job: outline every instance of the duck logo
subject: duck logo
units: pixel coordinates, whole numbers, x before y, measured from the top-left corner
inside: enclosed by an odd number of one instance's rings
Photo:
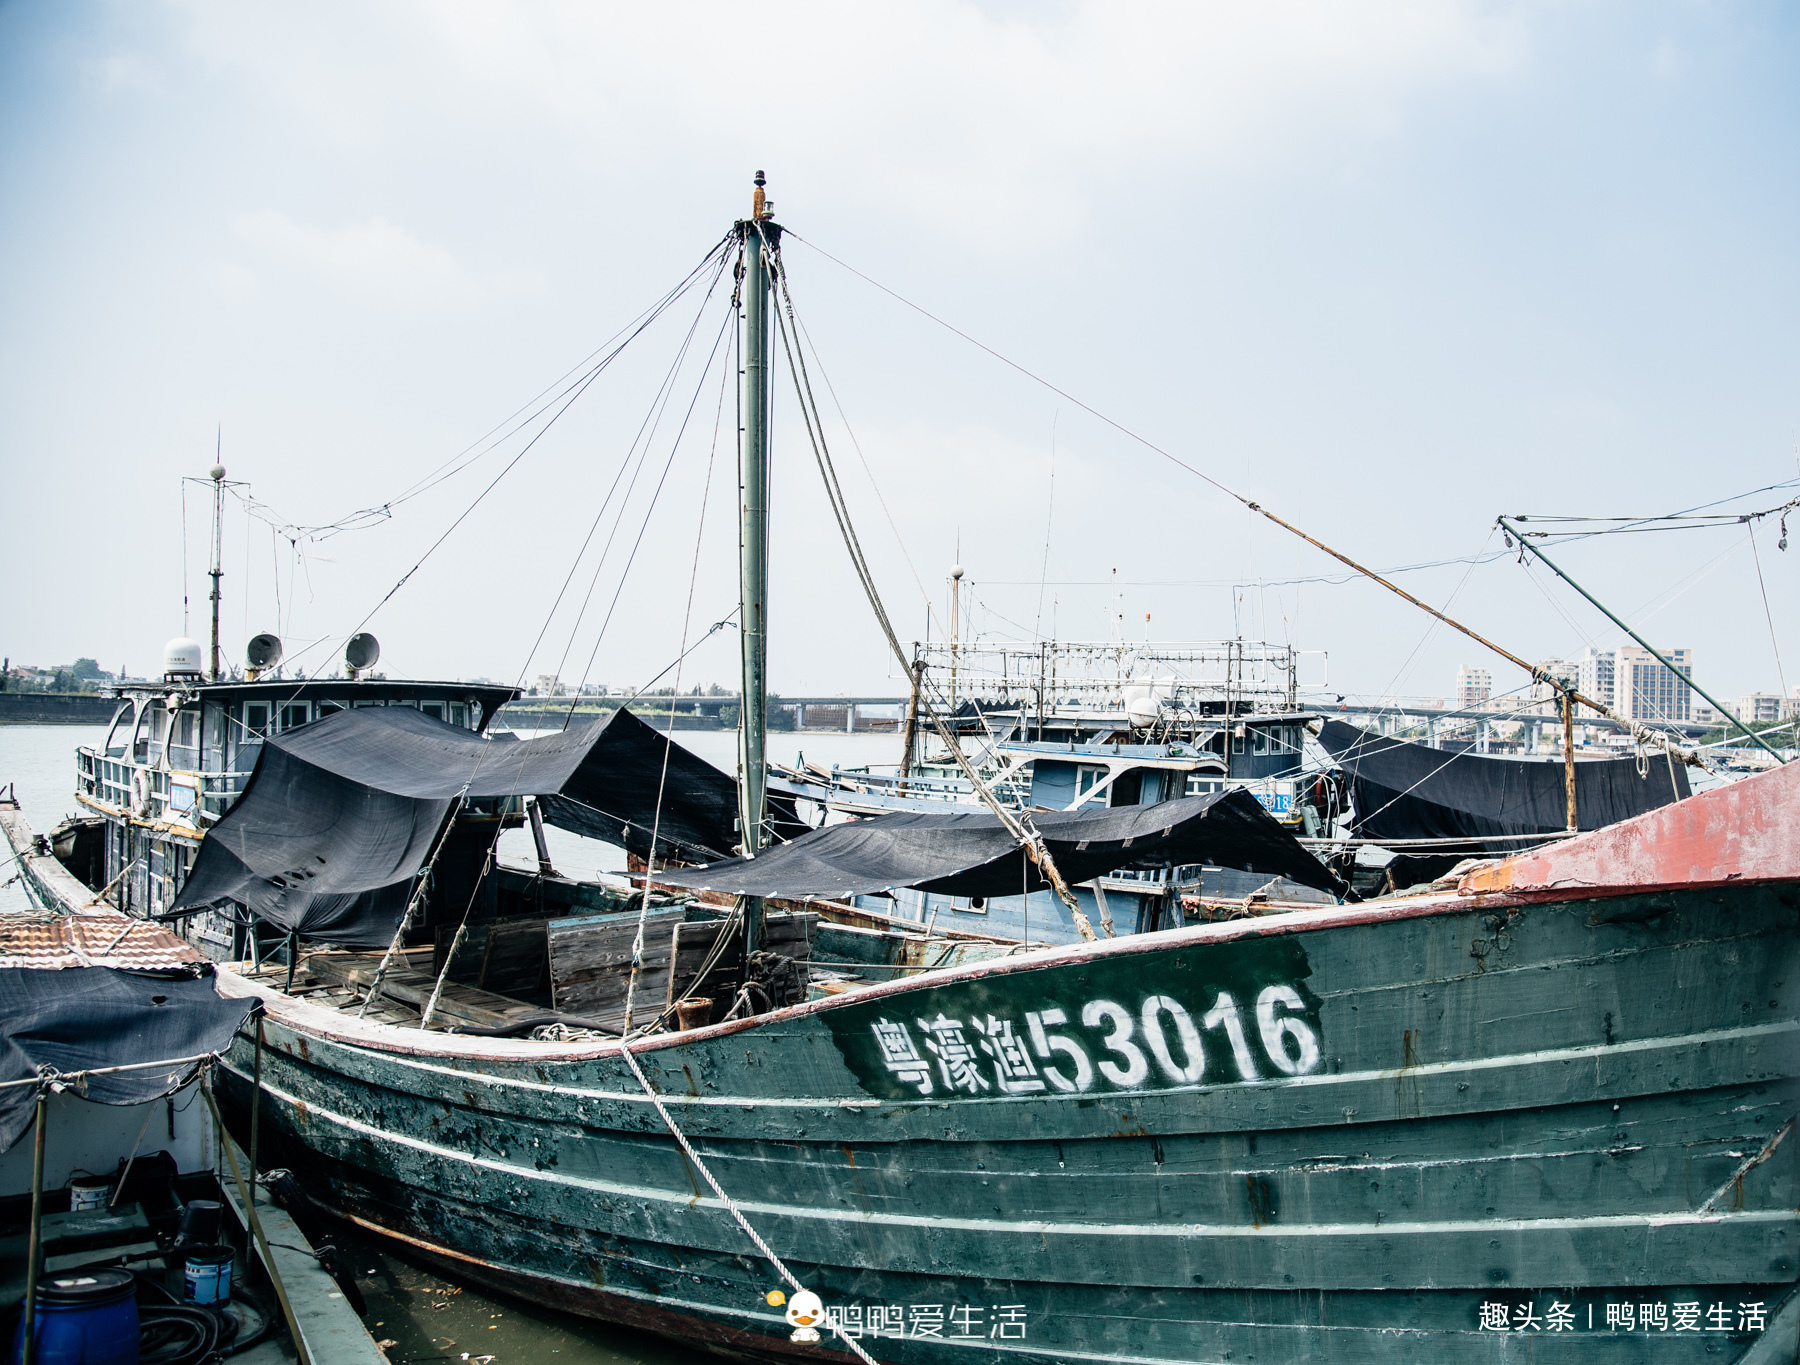
[[[795,1293],[786,1306],[785,1319],[795,1329],[790,1336],[791,1341],[797,1343],[818,1343],[821,1339],[817,1327],[825,1318],[824,1307],[819,1297],[811,1291],[802,1289]]]

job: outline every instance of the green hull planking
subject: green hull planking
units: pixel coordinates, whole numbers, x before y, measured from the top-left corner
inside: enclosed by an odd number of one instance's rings
[[[1800,1141],[1782,1141],[1800,1106],[1800,893],[1792,884],[1485,907],[1452,896],[1212,925],[974,964],[661,1041],[638,1057],[716,1178],[766,1240],[883,1361],[1391,1362],[1397,1351],[1431,1362],[1757,1360],[1795,1336]],[[319,1204],[453,1263],[458,1274],[567,1310],[751,1352],[807,1354],[763,1296],[781,1283],[685,1159],[612,1046],[465,1040],[384,1026],[357,1033],[330,1011],[272,999],[261,1119],[264,1152],[299,1171]],[[223,1086],[243,1114],[253,1053],[241,1038]]]

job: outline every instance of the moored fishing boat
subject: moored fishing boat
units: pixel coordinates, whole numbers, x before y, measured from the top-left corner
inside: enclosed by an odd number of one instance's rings
[[[225,988],[263,996],[271,1021],[261,1061],[267,1135],[333,1210],[494,1286],[687,1340],[772,1355],[852,1354],[884,1360],[1385,1361],[1398,1345],[1432,1361],[1774,1359],[1796,1343],[1796,1103],[1800,775],[1781,769],[1482,870],[1441,891],[991,956],[675,1032],[553,1041],[449,1035],[367,1019],[228,974]],[[762,837],[761,705],[766,344],[780,239],[759,208],[739,229],[746,277],[745,720],[744,857],[657,876],[660,883],[738,893],[746,964],[760,940],[764,898],[845,886],[1057,886],[1142,852],[1176,862],[1209,822],[1276,823],[1243,793],[1221,792],[1052,819],[994,801],[934,706],[938,734],[991,815],[893,815],[824,828],[772,849]],[[766,1294],[800,1287],[823,1298],[827,1341]],[[231,1061],[239,1106],[249,1105],[256,1045],[244,1037]]]
[[[758,1234],[881,1360],[1376,1360],[1402,1347],[1433,1360],[1790,1359],[1800,1322],[1796,1277],[1800,1008],[1800,771],[1787,767],[1467,876],[1458,891],[1155,933],[987,961],[631,1046],[660,1103]],[[670,1133],[615,1042],[549,1044],[447,1037],[358,1022],[225,973],[221,987],[265,1000],[265,1132],[331,1209],[496,1287],[699,1342],[788,1351],[787,1324],[761,1297],[781,1284]],[[244,1105],[255,1058],[242,1038],[230,1065]]]

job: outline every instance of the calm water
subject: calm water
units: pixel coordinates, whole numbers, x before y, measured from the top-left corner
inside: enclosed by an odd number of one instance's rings
[[[532,1303],[480,1294],[365,1235],[333,1229],[332,1238],[365,1274],[360,1284],[370,1309],[366,1322],[395,1365],[432,1361],[505,1365],[676,1365],[717,1356],[559,1312],[551,1298]],[[46,832],[77,807],[73,798],[75,746],[103,742],[106,727],[0,726],[0,788],[13,782],[24,811],[37,831]],[[811,762],[849,766],[898,762],[899,737],[891,735],[792,734],[770,736],[770,759],[791,764],[803,753]],[[624,868],[624,851],[551,828],[546,833],[558,870],[583,877]],[[731,732],[678,732],[677,742],[729,772],[735,768],[735,737]],[[534,864],[535,857],[528,829],[507,833],[501,851],[510,859]],[[29,904],[17,884],[0,890],[0,909],[26,908]]]
[[[79,811],[74,798],[75,774],[74,749],[79,745],[98,745],[104,742],[108,726],[62,726],[0,725],[0,790],[12,783],[24,813],[37,833],[47,833],[65,817]],[[19,910],[31,908],[21,885],[15,882],[0,889],[0,910]],[[0,882],[6,882],[15,872],[10,863],[0,874]]]

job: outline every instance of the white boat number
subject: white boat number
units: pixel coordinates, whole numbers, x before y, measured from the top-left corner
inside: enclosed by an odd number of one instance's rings
[[[1163,994],[1147,997],[1135,1013],[1116,1001],[1097,998],[1080,1011],[1080,1027],[1091,1032],[1088,1043],[1070,1031],[1070,1017],[1059,1007],[1025,1013],[1023,1037],[1015,1031],[1014,1021],[989,1015],[961,1021],[943,1015],[909,1021],[882,1017],[871,1026],[884,1068],[897,1079],[928,1096],[940,1086],[949,1092],[1019,1094],[1091,1091],[1099,1080],[1116,1089],[1138,1089],[1154,1081],[1177,1085],[1200,1083],[1208,1070],[1207,1037],[1229,1048],[1229,1065],[1240,1082],[1309,1074],[1321,1064],[1318,1034],[1304,1018],[1304,1001],[1292,986],[1272,985],[1259,992],[1252,1009],[1262,1052],[1253,1051],[1239,1004],[1229,992],[1222,992],[1198,1022],[1181,1002]]]

